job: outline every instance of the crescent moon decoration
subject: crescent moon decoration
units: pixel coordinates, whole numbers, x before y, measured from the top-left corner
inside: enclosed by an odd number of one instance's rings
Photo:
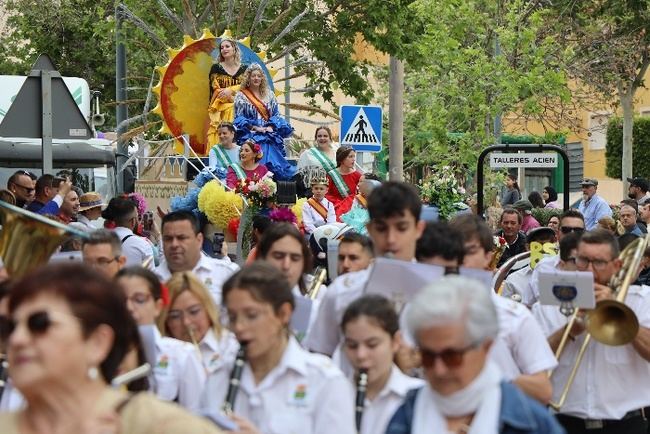
[[[163,124],[159,133],[178,137],[187,133],[192,149],[199,155],[206,155],[208,150],[205,135],[205,126],[209,101],[208,75],[211,67],[219,55],[219,43],[222,38],[231,37],[230,31],[226,30],[220,37],[216,37],[208,30],[204,30],[202,36],[195,40],[185,34],[183,46],[178,49],[168,49],[169,60],[167,64],[156,68],[161,80],[152,90],[158,97],[158,105],[151,111],[162,118]],[[259,63],[263,69],[272,90],[278,94],[273,84],[273,78],[278,71],[265,65],[266,52],[255,53],[250,47],[250,37],[238,40],[242,64]],[[183,152],[183,142],[178,139],[174,150],[179,153]]]

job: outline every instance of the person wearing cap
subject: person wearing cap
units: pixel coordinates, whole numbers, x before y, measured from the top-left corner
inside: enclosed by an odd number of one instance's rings
[[[650,199],[650,183],[645,178],[639,177],[633,178],[626,178],[629,184],[628,191],[628,197],[637,201],[638,204],[640,205],[648,199]]]
[[[517,270],[508,275],[503,284],[501,295],[506,298],[510,298],[521,302],[528,307],[534,303],[535,299],[529,290],[529,283],[533,275],[533,272],[541,257],[553,256],[543,249],[546,244],[550,243],[554,245],[557,241],[555,231],[547,227],[540,227],[532,229],[527,235],[526,240],[526,250],[532,250],[539,253],[535,261],[531,251],[531,262],[522,268]],[[532,244],[537,242],[539,246]]]
[[[89,192],[81,195],[79,199],[80,204],[79,211],[77,215],[77,222],[72,223],[70,225],[87,232],[91,232],[97,229],[91,222],[101,217],[102,209],[106,206],[103,202],[100,194],[96,192]]]
[[[522,199],[517,201],[513,204],[513,208],[520,212],[523,218],[522,217],[521,232],[528,233],[532,229],[537,228],[541,226],[539,222],[532,216],[532,211],[533,205],[528,199]]]
[[[595,229],[598,224],[598,220],[603,217],[612,217],[612,211],[609,205],[602,197],[597,194],[598,180],[590,178],[585,178],[581,183],[583,197],[578,206],[578,210],[583,214],[584,218],[585,228],[587,231]]]
[[[324,172],[321,176],[312,177],[311,184],[312,197],[305,202],[302,207],[302,214],[304,229],[306,234],[310,234],[318,227],[330,223],[336,223],[336,216],[334,206],[325,196],[328,191],[328,181]]]

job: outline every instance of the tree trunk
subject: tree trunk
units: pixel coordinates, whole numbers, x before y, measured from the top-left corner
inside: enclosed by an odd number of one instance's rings
[[[618,88],[621,105],[623,112],[623,136],[622,159],[622,174],[623,186],[622,197],[627,197],[628,185],[627,178],[633,177],[633,134],[634,112],[633,102],[634,98],[634,86],[630,83],[623,84],[619,82]]]

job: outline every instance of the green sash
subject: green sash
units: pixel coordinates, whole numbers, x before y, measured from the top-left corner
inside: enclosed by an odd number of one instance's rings
[[[336,168],[332,162],[321,150],[316,147],[312,147],[309,151],[320,164],[327,173],[332,179],[335,186],[343,198],[347,197],[350,193],[349,189],[346,184],[341,175]]]
[[[239,180],[245,180],[247,177],[244,171],[241,166],[237,163],[232,162],[230,157],[219,145],[215,145],[213,148],[218,159],[222,166],[232,168],[234,172]]]

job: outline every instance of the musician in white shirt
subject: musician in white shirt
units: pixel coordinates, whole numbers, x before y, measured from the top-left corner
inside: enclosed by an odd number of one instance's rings
[[[169,302],[160,314],[157,321],[159,329],[163,334],[192,344],[200,356],[204,368],[207,374],[215,371],[224,364],[232,362],[236,356],[239,346],[232,332],[222,326],[219,313],[219,309],[215,304],[208,290],[192,272],[183,272],[175,273],[167,283],[167,288],[169,292]]]
[[[198,220],[192,212],[180,210],[169,213],[162,218],[162,236],[164,256],[165,260],[154,270],[162,282],[166,282],[174,272],[192,271],[210,291],[216,305],[221,305],[221,285],[240,267],[228,260],[222,260],[209,257],[202,252],[203,237]]]
[[[182,341],[168,337],[162,337],[155,325],[156,318],[160,313],[164,304],[161,284],[153,273],[141,267],[130,267],[121,270],[115,279],[125,291],[127,308],[139,326],[153,326],[156,357],[156,361],[153,370],[153,390],[159,398],[169,401],[175,401],[194,413],[198,412],[201,393],[206,377],[200,358],[193,346]]]
[[[417,191],[411,184],[396,182],[385,182],[371,193],[368,199],[368,208],[370,220],[367,226],[369,235],[373,242],[376,256],[389,255],[394,258],[406,261],[415,261],[416,242],[422,235],[425,224],[420,218],[422,204]],[[313,351],[332,356],[344,337],[337,326],[341,321],[343,313],[350,303],[362,295],[370,273],[369,268],[361,271],[347,273],[334,280],[330,285],[322,301],[316,318],[304,342],[305,346]]]
[[[355,406],[359,434],[384,433],[392,415],[401,404],[408,391],[424,386],[423,380],[407,376],[392,362],[401,345],[398,316],[392,303],[384,297],[376,294],[368,294],[356,300],[348,306],[343,316],[341,326],[344,336],[343,350],[354,368],[355,374],[351,379],[357,388]],[[362,369],[368,377],[364,392],[360,392],[359,377]]]
[[[570,433],[646,433],[646,421],[642,409],[650,404],[650,318],[650,287],[631,286],[624,303],[633,310],[639,321],[639,329],[632,343],[619,346],[608,346],[593,340],[588,346],[564,405],[559,410],[558,419]],[[603,230],[593,230],[583,235],[578,245],[576,264],[579,271],[590,271],[594,274],[596,302],[616,298],[612,288],[606,286],[611,278],[621,267],[618,244],[613,235]],[[559,399],[586,335],[583,321],[577,320],[570,332],[568,342],[552,377],[554,389],[553,397],[555,402]],[[548,337],[551,347],[556,350],[567,325],[567,318],[559,312],[557,307],[535,305],[532,310]]]
[[[308,273],[312,271],[312,263],[313,257],[305,239],[294,225],[285,222],[281,222],[273,225],[265,231],[258,245],[258,258],[266,261],[281,271],[291,286],[296,302],[296,310],[305,309],[304,313],[310,315],[307,322],[294,331],[301,340],[308,332],[315,319],[321,301],[327,291],[327,287],[321,281],[318,287],[313,287],[319,282],[313,283],[314,277]],[[296,321],[291,324],[297,326]]]
[[[312,197],[303,203],[302,210],[302,217],[306,235],[310,234],[318,227],[328,223],[336,223],[336,216],[333,204],[325,198],[328,190],[328,182],[324,170],[321,177],[312,177],[311,184]]]
[[[256,261],[231,277],[223,286],[224,301],[228,312],[230,328],[235,334],[239,342],[244,342],[246,362],[243,368],[238,392],[233,404],[233,418],[242,433],[287,434],[355,434],[354,424],[352,392],[349,382],[327,357],[305,351],[290,334],[289,324],[294,304],[294,298],[289,283],[280,271],[264,261]],[[225,367],[209,376],[202,401],[206,411],[221,408],[223,403],[219,399],[225,386],[222,382],[229,377]]]

